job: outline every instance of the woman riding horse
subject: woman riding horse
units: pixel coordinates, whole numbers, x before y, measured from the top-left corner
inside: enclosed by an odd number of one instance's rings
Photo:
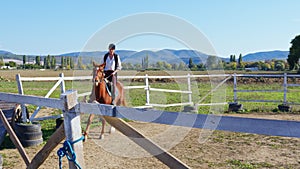
[[[105,78],[111,83],[108,83],[112,85],[110,85],[112,100],[112,104],[114,104],[115,94],[115,90],[117,79],[117,72],[121,70],[122,66],[121,65],[121,61],[119,55],[115,53],[115,46],[114,44],[110,44],[108,48],[110,50],[104,55],[103,62],[104,64],[105,62],[104,74],[105,72]]]
[[[121,105],[126,106],[125,98],[124,96],[123,85],[119,82],[117,82],[116,74],[120,69],[121,71],[121,63],[120,59],[118,55],[114,53],[115,49],[115,45],[110,43],[109,48],[109,52],[104,55],[103,63],[99,65],[95,63],[93,63],[94,67],[93,78],[94,83],[92,93],[90,97],[90,102],[95,102],[105,104]],[[89,117],[87,126],[85,131],[84,134],[86,138],[89,130],[90,125],[94,116],[92,113]],[[102,128],[100,138],[103,138],[104,131],[104,127],[106,122],[102,117]],[[118,96],[115,95],[116,88],[118,91]],[[108,92],[107,88],[111,88],[112,89]],[[109,94],[110,91],[111,94]]]

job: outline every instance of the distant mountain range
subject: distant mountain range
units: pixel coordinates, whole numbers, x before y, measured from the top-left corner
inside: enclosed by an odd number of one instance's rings
[[[207,61],[206,60],[208,56],[207,55],[197,51],[193,50],[178,50],[165,49],[157,51],[145,50],[140,51],[120,50],[116,50],[116,53],[120,55],[122,62],[132,63],[133,64],[142,62],[142,59],[148,56],[148,59],[149,63],[155,63],[158,61],[164,61],[168,63],[178,63],[183,62],[188,63],[190,57],[191,58],[192,58],[194,63],[198,63],[200,62]],[[82,58],[91,57],[95,59],[96,60],[100,59],[107,52],[102,52],[96,51],[94,52],[80,52],[68,53],[60,55],[61,56],[71,56],[76,57],[81,56]]]
[[[288,58],[289,52],[290,51],[282,51],[276,50],[274,51],[262,52],[252,53],[248,54],[243,57],[243,61],[247,62],[262,61],[275,59],[278,60],[286,60]]]
[[[122,62],[135,64],[136,63],[141,63],[143,58],[148,57],[149,63],[155,63],[158,61],[164,61],[168,63],[178,63],[183,62],[187,64],[192,57],[193,63],[200,63],[205,62],[209,55],[193,50],[182,50],[164,49],[162,50],[155,51],[147,50],[138,51],[124,50],[118,50],[116,51],[121,57]],[[270,60],[274,59],[279,60],[286,60],[290,51],[281,51],[275,50],[277,51],[269,51],[253,53],[248,54],[243,57],[243,61],[250,62]],[[107,51],[96,51],[92,52],[80,52],[66,53],[57,56],[63,56],[76,57],[81,56],[84,62],[88,63],[93,59],[96,61],[101,59],[106,52]],[[14,54],[8,51],[0,50],[0,58],[2,55],[4,59],[13,59],[22,60],[24,56]],[[225,61],[229,61],[229,58],[225,58],[219,57]],[[30,55],[34,58],[36,56]],[[238,56],[235,57],[238,59]],[[46,56],[41,56],[44,57]]]

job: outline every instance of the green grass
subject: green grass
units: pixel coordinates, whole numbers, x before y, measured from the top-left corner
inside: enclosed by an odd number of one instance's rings
[[[251,169],[266,168],[270,168],[275,167],[271,164],[265,163],[253,163],[245,161],[233,159],[234,160],[227,160],[227,162],[231,168],[236,169]]]
[[[55,131],[56,125],[56,124],[55,120],[52,119],[48,120],[40,121],[41,127],[41,129],[43,133],[43,143],[44,145],[47,141]],[[1,144],[0,149],[0,150],[5,149],[14,149],[15,147],[11,140],[10,141],[9,135],[6,135],[4,139],[4,142]]]
[[[193,90],[192,98],[194,103],[206,103],[222,101],[223,102],[233,102],[233,84],[229,82],[223,86],[216,92],[222,92],[221,94],[217,93],[213,96],[209,95],[203,100],[199,102],[207,93],[211,91],[213,87],[209,81],[192,81],[192,92]],[[188,94],[173,93],[150,91],[150,103],[161,104],[167,104],[184,102],[188,102]],[[45,96],[56,82],[23,82],[23,86],[24,94],[41,96]],[[253,100],[274,100],[283,101],[283,92],[239,92],[237,96],[238,99]],[[262,103],[248,102],[239,102],[243,104],[244,112],[242,113],[257,112],[278,112],[277,106],[282,103],[276,103],[266,102]],[[131,89],[129,90],[125,90],[126,94],[126,99],[129,106],[143,106],[146,102],[146,93],[144,89]],[[278,82],[278,83],[267,84],[261,83],[246,83],[248,84],[238,83],[237,90],[283,90],[282,84]],[[177,90],[187,90],[187,84],[184,82],[174,82],[166,83],[154,82],[150,83],[151,88],[159,88]],[[80,81],[72,82],[66,81],[66,89],[76,89],[79,93],[90,92],[91,88],[91,81]],[[6,81],[2,80],[0,83],[0,92],[18,93],[16,81]],[[289,87],[287,97],[288,102],[300,103],[299,93],[300,89],[299,87]],[[212,111],[210,106],[201,106],[199,109],[199,113],[209,113]],[[127,80],[123,82],[125,86],[144,85],[144,82],[131,82]],[[181,111],[184,106],[176,106],[178,107],[158,108],[168,111]],[[60,86],[49,96],[52,98],[60,98]],[[292,105],[292,113],[300,113],[300,105]],[[228,104],[221,107],[225,113],[228,108]],[[225,96],[221,98],[217,96]]]
[[[233,102],[233,83],[230,81],[224,85],[212,95],[207,95],[217,84],[213,84],[207,79],[202,81],[193,79],[191,84],[192,84],[191,90],[193,91],[192,98],[194,103],[226,102]],[[188,102],[188,95],[186,94],[151,91],[150,94],[150,103],[161,104],[170,104],[175,103]],[[22,82],[24,94],[40,96],[45,96],[56,82]],[[243,113],[249,113],[253,112],[264,113],[280,113],[277,107],[279,103],[264,103],[242,102],[244,110]],[[260,100],[283,100],[283,93],[269,92],[244,92],[237,95],[239,99]],[[131,89],[125,91],[126,99],[129,107],[146,105],[146,93],[144,89]],[[282,83],[266,83],[268,84],[254,82],[252,83],[244,83],[238,82],[238,90],[283,90]],[[186,80],[177,80],[173,82],[164,83],[162,82],[151,82],[150,84],[151,88],[157,88],[177,90],[188,90]],[[79,93],[90,92],[92,83],[91,81],[74,81],[76,82],[65,81],[66,89],[76,89]],[[17,84],[14,80],[0,80],[0,92],[14,93],[18,93]],[[55,121],[51,120],[42,121],[43,133],[46,141],[49,137],[55,130]],[[299,87],[288,87],[289,92],[287,98],[289,102],[293,102],[300,103],[299,92]],[[200,106],[197,112],[205,114],[214,112],[214,107],[206,106]],[[124,86],[146,85],[144,82],[133,82],[129,80],[122,80]],[[182,111],[184,106],[177,106],[175,107],[162,108],[156,107],[158,109],[168,111]],[[50,95],[50,98],[60,98],[60,86]],[[218,106],[219,113],[224,113],[228,109],[228,105]],[[300,111],[300,106],[293,106],[292,113],[298,114]],[[31,113],[35,110],[36,106],[32,105],[28,105],[28,108]],[[56,111],[51,114],[58,114],[62,111]],[[206,95],[208,96],[204,99],[203,99]]]
[[[6,135],[3,142],[0,147],[0,150],[7,149],[14,149],[15,147],[11,140],[10,141],[9,135]]]
[[[51,119],[49,120],[45,120],[40,122],[41,124],[41,126],[43,134],[43,142],[46,143],[47,141],[55,131],[56,129],[56,124],[55,120]]]

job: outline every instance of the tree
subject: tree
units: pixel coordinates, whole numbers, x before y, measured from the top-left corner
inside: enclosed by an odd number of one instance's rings
[[[184,62],[180,62],[179,67],[178,65],[178,70],[186,70],[186,64]]]
[[[148,69],[149,65],[149,58],[147,54],[146,57],[142,58],[142,68],[144,69]]]
[[[173,69],[172,68],[172,65],[164,61],[163,64],[164,69],[169,70]]]
[[[47,62],[47,58],[45,56],[44,61],[44,66],[43,64],[45,70],[46,68]]]
[[[203,63],[199,63],[197,66],[197,69],[200,71],[204,71],[206,69],[204,64]]]
[[[40,56],[36,56],[35,60],[35,64],[39,66],[40,66],[40,62],[41,60]]]
[[[188,68],[191,69],[195,67],[195,63],[194,65],[193,61],[191,57],[189,60]]]
[[[64,62],[65,60],[63,56],[61,56],[61,67],[63,70],[65,63]]]
[[[51,67],[51,60],[50,55],[47,55],[46,60],[47,60],[46,69],[50,69]]]
[[[16,62],[12,61],[8,61],[10,62],[8,63],[10,67],[16,67]]]
[[[4,66],[5,65],[3,56],[1,56],[0,62],[0,66]]]
[[[23,69],[26,63],[26,55],[23,55]]]
[[[230,62],[236,62],[236,59],[235,55],[230,55]]]
[[[74,69],[74,62],[73,58],[70,58],[70,68],[73,69]]]
[[[179,69],[179,65],[175,63],[171,64],[172,66],[172,70],[178,70]]]
[[[138,64],[138,63],[134,65],[135,69],[138,70],[142,68],[141,64]]]
[[[286,70],[285,69],[285,65],[283,61],[282,60],[278,60],[276,61],[275,62],[275,70],[280,71]]]
[[[261,69],[266,71],[271,70],[271,65],[268,63],[263,63]]]
[[[162,61],[157,61],[156,64],[156,68],[161,69],[165,68],[164,67],[164,65]]]
[[[300,35],[296,36],[291,42],[292,46],[291,45],[287,61],[289,63],[289,67],[291,71],[292,70],[294,69],[296,65],[298,65],[299,60],[300,56]]]
[[[85,69],[85,67],[82,62],[82,58],[80,55],[77,62],[77,68],[80,69]]]
[[[122,65],[122,69],[127,70],[134,70],[134,68],[132,64],[133,63],[125,63],[127,62],[124,63],[123,61]]]
[[[242,54],[240,54],[238,60],[238,65],[241,65],[242,63]]]
[[[52,56],[51,59],[51,68],[54,69],[55,69],[56,65],[56,60],[55,56]]]
[[[215,56],[208,56],[206,64],[206,68],[209,70],[218,69],[222,68],[222,63],[221,59],[220,59]]]

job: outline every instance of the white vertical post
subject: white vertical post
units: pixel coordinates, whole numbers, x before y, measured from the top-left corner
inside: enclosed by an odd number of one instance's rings
[[[62,80],[61,83],[60,87],[61,85],[61,93],[65,93],[65,87],[64,74],[62,73],[59,75]]]
[[[18,86],[18,90],[19,94],[24,95],[23,89],[22,85],[21,78],[20,74],[17,74],[16,77],[17,84]]]
[[[284,85],[283,83],[284,91],[284,99],[283,104],[285,105],[287,102],[287,73],[284,73]]]
[[[188,86],[188,91],[192,92],[191,89],[191,78],[189,72],[187,76]],[[192,93],[189,93],[188,96],[189,103],[192,104]]]
[[[24,93],[22,83],[20,74],[18,74],[17,73],[16,78],[18,89],[18,93],[22,95],[24,95]],[[26,108],[24,104],[21,105],[22,117],[22,121],[25,122],[27,121],[26,110]]]
[[[146,93],[146,105],[149,105],[150,103],[150,90],[149,81],[148,74],[146,74],[145,77]]]
[[[77,91],[67,91],[61,95],[61,99],[62,99],[64,103],[64,107],[65,107],[63,111],[64,117],[64,123],[66,139],[68,141],[73,142],[81,138],[82,136],[81,129],[80,112],[75,112],[74,108],[77,103],[78,105],[77,98]],[[84,156],[83,151],[83,145],[82,141],[79,141],[72,145],[74,151],[76,155],[76,159],[77,163],[82,167],[80,168],[85,168]],[[72,169],[77,169],[76,165],[71,161],[69,161],[69,168]]]
[[[237,103],[237,80],[236,73],[234,73],[234,103]]]

